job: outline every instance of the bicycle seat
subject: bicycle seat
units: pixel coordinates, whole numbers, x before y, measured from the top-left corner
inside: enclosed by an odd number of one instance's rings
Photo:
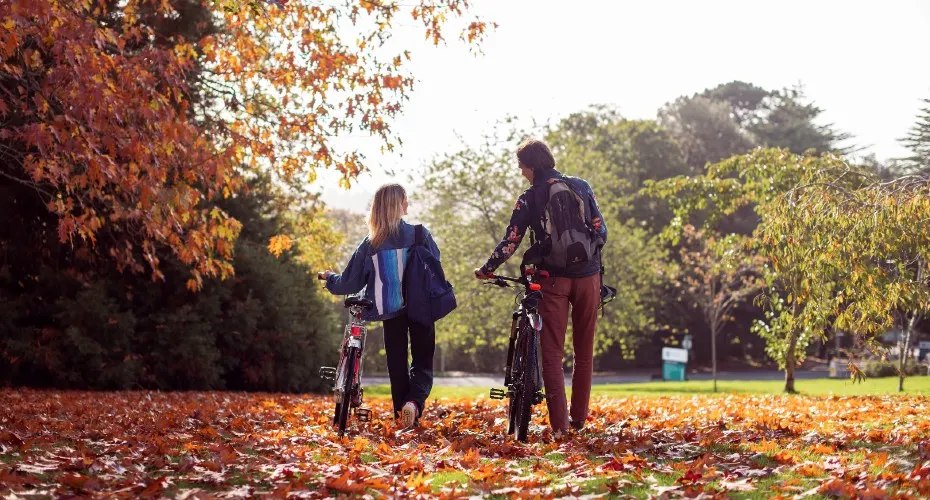
[[[344,304],[346,308],[357,306],[367,310],[372,308],[373,304],[371,300],[365,298],[361,298],[352,296],[346,298]]]

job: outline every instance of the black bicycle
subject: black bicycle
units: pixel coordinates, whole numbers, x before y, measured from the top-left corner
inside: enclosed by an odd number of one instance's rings
[[[334,381],[333,388],[335,403],[334,423],[337,427],[340,436],[344,436],[347,425],[349,413],[353,408],[357,419],[361,422],[366,422],[370,420],[371,409],[362,408],[363,390],[361,386],[361,361],[367,335],[367,329],[362,320],[362,313],[373,306],[372,302],[367,299],[351,296],[346,298],[344,303],[350,314],[350,320],[345,329],[338,367],[320,367],[320,376],[325,379]]]
[[[491,389],[490,398],[501,400],[509,397],[508,424],[508,434],[516,433],[517,440],[527,442],[529,424],[532,414],[532,407],[544,400],[539,343],[542,330],[542,319],[538,311],[539,303],[542,297],[541,285],[533,280],[549,278],[547,271],[538,271],[532,268],[522,268],[522,277],[518,278],[496,275],[490,276],[487,284],[507,288],[511,288],[519,286],[523,288],[517,307],[513,314],[504,383],[507,389]]]

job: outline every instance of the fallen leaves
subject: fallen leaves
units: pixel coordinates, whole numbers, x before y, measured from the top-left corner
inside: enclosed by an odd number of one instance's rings
[[[4,390],[0,392],[0,496],[242,497],[258,495],[316,497],[351,495],[454,498],[489,495],[554,497],[598,494],[671,497],[765,495],[789,497],[800,495],[876,498],[930,495],[930,462],[926,456],[930,429],[930,401],[920,397],[813,398],[772,396],[684,397],[603,399],[594,401],[586,430],[567,438],[554,436],[546,429],[544,407],[533,423],[531,442],[523,445],[505,436],[505,407],[485,400],[429,402],[419,430],[404,430],[394,425],[388,400],[372,399],[372,422],[352,425],[343,439],[333,432],[331,397],[228,393],[96,393]]]

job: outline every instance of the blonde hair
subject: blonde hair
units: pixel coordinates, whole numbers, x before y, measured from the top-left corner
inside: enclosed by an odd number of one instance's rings
[[[372,248],[378,248],[391,236],[397,233],[403,216],[403,203],[406,198],[405,189],[399,184],[393,183],[383,185],[376,191],[372,204],[368,222],[369,228],[369,240]]]

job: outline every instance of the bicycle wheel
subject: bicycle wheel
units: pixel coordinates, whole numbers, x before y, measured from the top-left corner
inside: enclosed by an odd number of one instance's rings
[[[515,431],[516,424],[516,419],[515,410],[517,407],[517,403],[519,398],[515,395],[512,395],[508,406],[508,429],[507,434],[512,435]]]
[[[342,388],[341,401],[337,403],[336,424],[338,428],[339,435],[343,436],[345,432],[352,399],[354,392],[354,385],[356,360],[358,355],[358,348],[352,347],[348,349],[345,361],[345,375]]]
[[[518,337],[517,332],[522,331],[522,322],[515,317],[512,324],[511,336],[509,342],[507,362],[505,377],[505,384],[510,389],[509,393],[508,414],[508,427],[507,434],[511,435],[515,432],[516,426],[516,410],[519,398],[518,391],[512,390],[520,386],[515,382],[519,379],[519,368],[521,364],[519,352],[517,349],[516,341]]]
[[[528,328],[520,342],[525,344],[525,349],[521,349],[525,354],[522,365],[521,384],[519,396],[516,400],[517,426],[517,439],[522,442],[527,442],[528,428],[532,414],[532,409],[538,389],[536,374],[538,370],[537,345],[535,337],[536,332]]]
[[[530,420],[533,415],[533,405],[536,401],[536,393],[539,389],[536,382],[536,372],[540,369],[537,365],[538,361],[536,354],[536,346],[535,331],[528,329],[523,339],[526,344],[525,356],[523,360],[523,372],[520,374],[522,378],[520,386],[520,396],[517,401],[517,440],[521,442],[525,443],[529,432],[530,424]]]

